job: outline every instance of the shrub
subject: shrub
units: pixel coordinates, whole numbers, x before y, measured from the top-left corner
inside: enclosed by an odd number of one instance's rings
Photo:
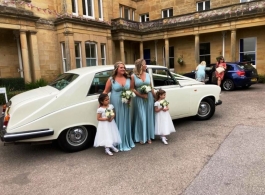
[[[258,74],[260,75],[258,75],[259,79],[258,77],[258,83],[265,83],[265,75]]]
[[[49,83],[48,82],[41,78],[42,79],[37,80],[34,82],[26,83],[25,85],[25,89],[28,90],[29,90],[45,86]]]
[[[25,88],[25,83],[24,78],[0,78],[0,86],[5,87],[10,90],[13,91],[17,91],[26,89]]]
[[[23,91],[9,91],[7,88],[7,95],[8,101],[14,96],[20,93],[25,92]],[[6,103],[5,99],[5,95],[4,94],[0,94],[0,105],[2,105]]]

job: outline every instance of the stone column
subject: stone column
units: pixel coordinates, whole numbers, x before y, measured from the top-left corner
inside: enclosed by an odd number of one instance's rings
[[[125,62],[124,49],[124,40],[122,39],[120,39],[120,57],[122,62],[125,63],[124,60]]]
[[[33,80],[35,81],[40,79],[41,77],[40,66],[39,57],[38,46],[37,37],[36,35],[37,31],[30,31],[30,40],[31,54],[32,66]]]
[[[21,44],[22,58],[23,66],[24,78],[26,83],[32,81],[30,69],[29,60],[29,53],[28,49],[27,40],[26,31],[20,31],[20,38]]]
[[[115,53],[113,52],[112,51],[113,46],[112,43],[113,43],[112,38],[113,37],[109,36],[108,35],[107,40],[106,55],[107,59],[106,64],[114,64],[113,60],[113,56],[111,56]]]
[[[75,57],[76,59],[75,52],[75,45],[73,33],[68,33],[67,37],[68,35],[69,46],[70,62],[70,68],[72,69],[76,69],[76,62]]]
[[[169,68],[169,41],[167,37],[165,40],[165,66]]]
[[[235,62],[236,60],[236,30],[234,29],[232,30],[231,31],[231,62]]]
[[[66,31],[63,33],[65,37],[65,49],[66,65],[66,71],[68,71],[72,69],[71,64],[72,64],[71,61],[72,63],[71,58],[71,53],[72,43],[71,43],[72,41],[69,35],[72,33],[70,31]]]
[[[143,59],[144,58],[143,51],[143,42],[141,40],[140,45],[140,59]]]
[[[199,34],[196,34],[195,37],[195,63],[196,67],[200,62],[199,51]]]

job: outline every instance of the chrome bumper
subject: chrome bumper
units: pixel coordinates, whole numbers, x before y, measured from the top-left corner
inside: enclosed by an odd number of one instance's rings
[[[24,132],[14,133],[6,133],[6,131],[5,130],[1,130],[1,140],[4,142],[10,142],[22,140],[34,138],[44,137],[45,136],[49,136],[54,134],[54,130],[50,129],[40,129],[42,130],[37,130]]]
[[[217,105],[221,105],[223,103],[221,102],[223,101],[219,100],[215,103],[216,107]]]

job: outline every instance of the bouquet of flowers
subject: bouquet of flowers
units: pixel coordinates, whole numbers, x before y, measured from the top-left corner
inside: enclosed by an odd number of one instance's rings
[[[161,100],[160,103],[160,105],[164,108],[168,106],[169,104],[169,102],[168,101],[164,99],[165,100]]]
[[[142,85],[140,88],[140,92],[143,94],[149,94],[147,93],[151,91],[151,86],[147,85]]]
[[[106,109],[105,111],[107,118],[110,118],[114,116],[114,113],[112,109]]]
[[[121,93],[121,97],[122,103],[124,103],[129,104],[129,103],[131,99],[131,98],[136,96],[134,92],[130,90],[126,90],[124,89]]]

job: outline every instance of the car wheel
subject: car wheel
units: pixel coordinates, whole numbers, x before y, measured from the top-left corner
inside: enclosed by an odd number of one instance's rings
[[[206,120],[210,119],[213,115],[215,111],[215,105],[214,101],[210,98],[205,98],[200,102],[198,110],[196,117],[199,120]]]
[[[94,141],[95,133],[95,131],[88,131],[87,127],[83,126],[75,126],[77,127],[72,127],[63,131],[60,135],[57,141],[58,141],[59,146],[65,151],[70,152],[74,152],[79,151],[85,149],[89,146],[91,145],[92,141]]]
[[[223,89],[226,91],[230,91],[234,90],[234,86],[235,88],[233,81],[231,79],[228,79],[224,80],[224,81],[222,85]]]

